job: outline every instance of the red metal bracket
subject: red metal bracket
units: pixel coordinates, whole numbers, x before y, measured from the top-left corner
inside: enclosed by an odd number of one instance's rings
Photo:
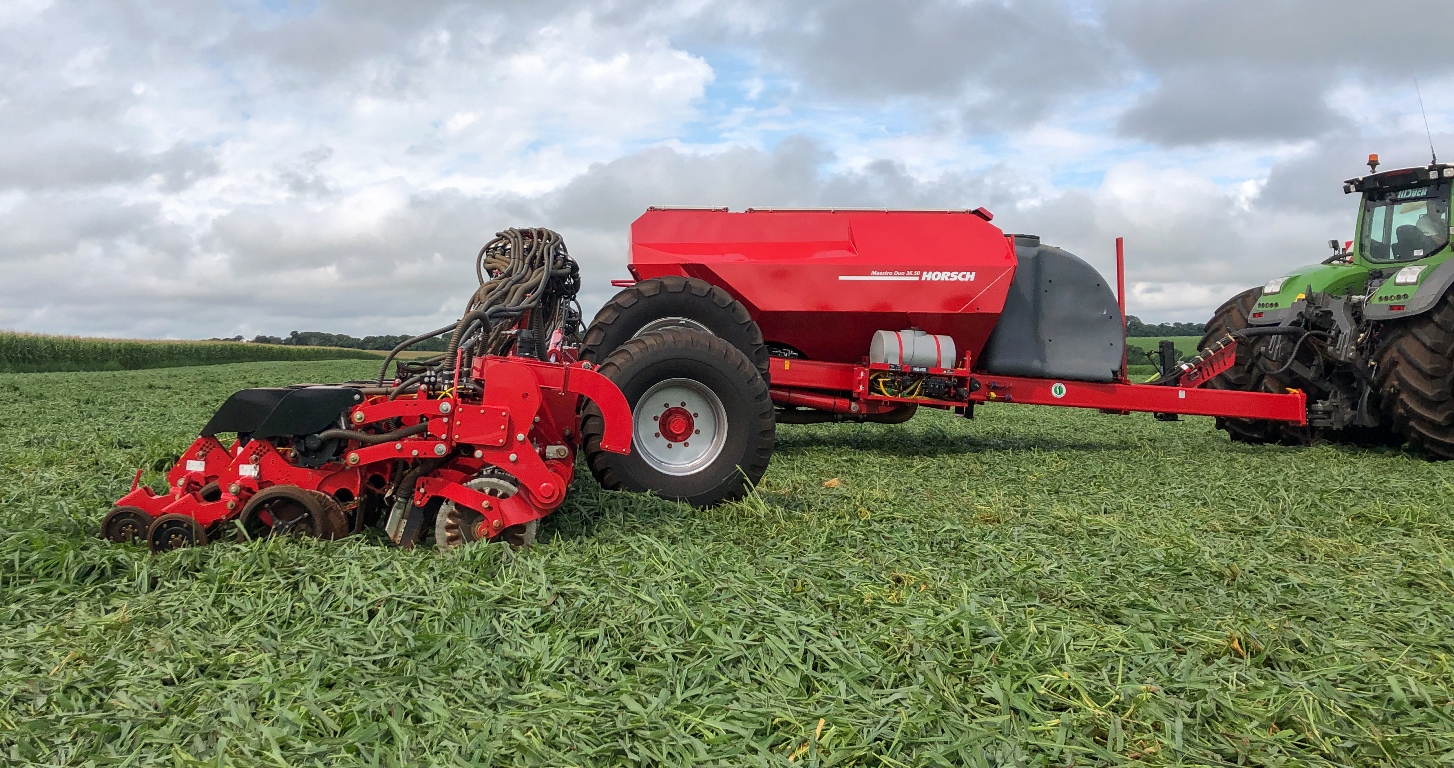
[[[1197,387],[1210,380],[1233,366],[1237,349],[1237,342],[1229,336],[1221,345],[1180,375],[1178,382],[1179,386],[1188,387]]]
[[[420,480],[416,488],[415,503],[421,506],[433,497],[448,499],[481,513],[486,519],[482,531],[488,538],[492,538],[508,527],[526,523],[544,516],[548,510],[538,508],[531,504],[523,494],[517,493],[507,498],[498,498],[441,478],[431,476]]]

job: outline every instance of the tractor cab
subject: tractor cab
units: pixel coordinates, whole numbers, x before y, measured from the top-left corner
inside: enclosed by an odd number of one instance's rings
[[[1358,224],[1357,257],[1372,267],[1412,262],[1435,256],[1447,247],[1450,237],[1450,192],[1454,182],[1454,165],[1434,164],[1427,167],[1399,169],[1348,180],[1345,184],[1345,193],[1363,192],[1363,200]],[[1370,156],[1370,167],[1376,169],[1378,158]]]
[[[1370,174],[1344,181],[1345,194],[1362,193],[1352,248],[1341,250],[1333,240],[1334,255],[1320,263],[1305,265],[1266,282],[1248,318],[1250,325],[1278,325],[1286,322],[1299,312],[1298,305],[1309,294],[1326,294],[1333,297],[1364,296],[1363,313],[1373,320],[1387,320],[1427,310],[1454,280],[1454,265],[1451,261],[1451,193],[1454,189],[1454,165],[1435,163],[1425,166],[1377,172],[1378,155],[1369,155]]]

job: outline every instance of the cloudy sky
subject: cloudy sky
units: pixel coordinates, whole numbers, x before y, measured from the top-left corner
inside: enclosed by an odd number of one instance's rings
[[[1454,159],[1454,4],[1445,0],[933,0],[739,0],[529,1],[261,0],[0,0],[0,328],[67,334],[188,338],[315,330],[360,334],[420,331],[454,318],[472,286],[474,251],[497,230],[513,225],[557,228],[587,272],[582,304],[592,314],[624,274],[628,223],[648,205],[988,207],[1007,231],[1038,233],[1109,271],[1115,235],[1127,237],[1131,312],[1149,320],[1203,320],[1223,297],[1325,255],[1327,239],[1352,237],[1354,201],[1338,185],[1376,151],[1388,168],[1430,160],[1414,82],[1421,88],[1435,144]]]

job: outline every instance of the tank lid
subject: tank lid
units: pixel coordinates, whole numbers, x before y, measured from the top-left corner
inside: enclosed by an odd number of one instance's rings
[[[1037,247],[1041,244],[1041,240],[1038,235],[1018,234],[1013,234],[1014,242],[1016,246],[1033,247]]]

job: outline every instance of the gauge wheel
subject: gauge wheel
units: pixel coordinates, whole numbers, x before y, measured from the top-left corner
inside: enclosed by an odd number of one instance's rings
[[[349,531],[346,517],[337,502],[326,494],[293,486],[273,486],[257,492],[247,503],[238,517],[241,529],[237,535],[239,542],[279,536],[307,537],[334,539],[345,537]]]
[[[201,546],[208,543],[208,538],[202,526],[194,519],[184,514],[170,513],[158,517],[150,523],[147,533],[147,539],[152,553],[159,553],[194,546]]]
[[[153,519],[151,515],[140,508],[132,506],[120,506],[111,510],[104,518],[101,526],[103,538],[114,543],[140,543],[147,540],[148,531]]]

